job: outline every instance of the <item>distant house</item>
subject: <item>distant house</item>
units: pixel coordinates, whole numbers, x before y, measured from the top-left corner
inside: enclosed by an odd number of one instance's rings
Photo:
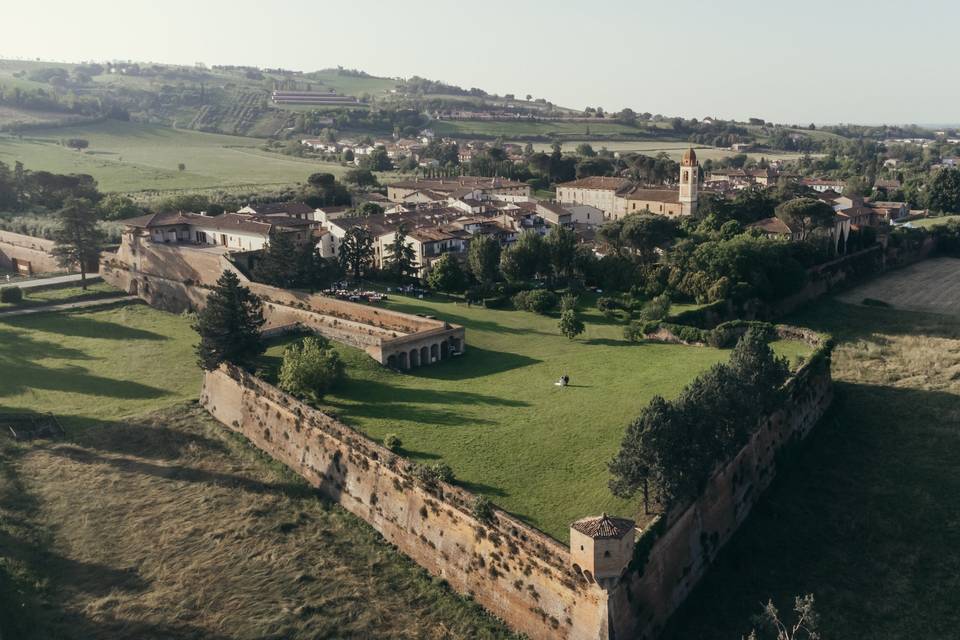
[[[315,236],[316,226],[312,221],[283,217],[262,217],[236,213],[227,213],[216,216],[177,212],[161,214],[151,214],[123,221],[126,231],[138,233],[155,243],[209,246],[218,246],[230,250],[247,251],[264,249],[272,233],[289,234],[292,240],[299,244],[312,241]]]
[[[833,191],[840,193],[842,193],[846,185],[845,181],[832,179],[818,179],[808,178],[802,180],[800,183],[818,192]]]
[[[268,203],[247,205],[237,211],[237,213],[255,215],[277,217],[286,217],[306,220],[310,220],[314,219],[314,209],[308,205],[298,202],[274,202]]]

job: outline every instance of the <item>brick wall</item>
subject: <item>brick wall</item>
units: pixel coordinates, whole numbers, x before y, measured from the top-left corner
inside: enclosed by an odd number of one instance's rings
[[[442,577],[458,592],[468,594],[511,627],[535,639],[605,640],[609,635],[606,590],[577,576],[571,569],[568,549],[547,535],[497,510],[491,522],[480,522],[470,514],[474,496],[461,488],[441,483],[432,488],[422,485],[411,473],[410,463],[332,418],[293,399],[272,386],[231,366],[206,373],[200,402],[218,421],[248,438],[251,443],[298,473],[314,486],[377,529],[389,541],[432,574]]]

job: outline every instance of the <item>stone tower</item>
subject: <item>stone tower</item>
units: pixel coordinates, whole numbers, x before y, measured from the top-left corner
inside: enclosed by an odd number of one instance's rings
[[[695,152],[691,146],[682,156],[680,172],[679,200],[682,215],[695,215],[697,211],[698,201],[699,173],[699,166]]]
[[[619,579],[632,558],[636,538],[634,521],[627,519],[608,516],[605,512],[601,517],[589,517],[578,520],[571,525],[570,532],[571,561],[575,569],[591,582],[595,582],[603,586],[609,586]]]

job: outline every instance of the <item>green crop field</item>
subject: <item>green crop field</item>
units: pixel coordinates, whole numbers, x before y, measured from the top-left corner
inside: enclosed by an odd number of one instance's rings
[[[499,136],[507,137],[564,135],[568,136],[594,136],[615,135],[644,136],[644,130],[610,121],[599,120],[595,122],[586,123],[576,122],[514,121],[440,121],[432,123],[432,127],[437,134],[458,137],[468,137],[472,135]]]
[[[960,528],[956,525],[960,491],[960,321],[957,316],[844,304],[828,299],[789,319],[794,323],[833,333],[839,342],[832,361],[836,390],[834,408],[779,474],[769,494],[762,499],[742,529],[719,555],[717,564],[675,617],[674,628],[664,637],[674,639],[727,640],[747,635],[751,616],[771,597],[782,612],[790,610],[795,596],[811,593],[815,596],[824,638],[869,638],[873,640],[955,637],[960,615]],[[873,292],[884,298],[895,298],[902,289],[898,271],[870,284],[874,289],[889,281],[890,293]]]
[[[466,355],[401,375],[380,366],[359,350],[338,346],[348,364],[348,381],[324,400],[341,418],[377,439],[394,432],[403,440],[403,454],[427,464],[441,459],[451,465],[463,487],[490,497],[495,503],[560,540],[567,540],[569,523],[580,517],[605,512],[636,516],[636,503],[615,498],[607,487],[609,476],[606,466],[619,447],[626,426],[655,394],[673,396],[699,372],[729,356],[727,352],[710,348],[660,344],[631,344],[622,339],[622,325],[611,323],[594,309],[584,314],[587,332],[574,342],[559,335],[557,319],[520,311],[492,310],[443,301],[397,297],[389,306],[402,311],[429,314],[467,327]],[[268,350],[268,370],[277,370],[282,352],[282,342]],[[777,346],[786,355],[795,356],[806,347],[792,343]],[[563,374],[570,375],[571,385],[563,389],[552,383]]]
[[[943,216],[932,217],[914,220],[909,223],[911,227],[918,227],[927,229],[946,224],[951,221],[960,221],[960,215],[945,215]]]
[[[248,185],[288,185],[304,181],[311,173],[323,171],[341,175],[346,169],[340,165],[287,156],[261,150],[262,140],[177,129],[156,125],[109,121],[97,124],[32,131],[22,137],[0,135],[0,161],[12,164],[19,159],[29,169],[66,173],[88,173],[98,180],[103,191],[110,192],[127,192],[155,190],[196,189]],[[61,146],[60,141],[69,138],[85,138],[91,145],[84,153]],[[180,163],[186,164],[184,172],[177,169]]]

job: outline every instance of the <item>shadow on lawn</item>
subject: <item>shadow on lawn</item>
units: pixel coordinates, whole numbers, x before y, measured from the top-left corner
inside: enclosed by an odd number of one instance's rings
[[[29,323],[31,330],[49,332],[68,336],[118,340],[141,340],[164,341],[170,338],[157,333],[108,321],[98,320],[82,314],[90,312],[78,309],[76,313],[68,311],[62,314],[44,315],[37,317],[26,317],[22,320]],[[16,326],[20,318],[10,318],[10,324]]]
[[[417,368],[407,371],[405,375],[420,378],[444,380],[459,380],[493,375],[519,368],[540,363],[540,360],[516,353],[489,350],[469,345],[469,335],[467,345],[463,355],[431,365]]]
[[[824,629],[837,638],[868,637],[881,640],[909,637],[953,637],[960,618],[960,530],[955,524],[960,501],[960,394],[838,381],[834,407],[780,469],[768,493],[759,501],[746,523],[720,553],[713,568],[674,617],[663,638],[729,639],[749,632],[750,619],[770,597],[782,612],[791,608],[795,596],[814,593]]]
[[[132,381],[109,378],[89,374],[86,368],[76,365],[52,368],[37,363],[44,359],[77,360],[89,360],[94,359],[82,351],[37,339],[26,333],[0,329],[0,369],[4,372],[0,379],[0,397],[21,393],[32,388],[70,392],[124,399],[146,399],[162,397],[168,395],[167,391]]]
[[[491,320],[482,320],[450,312],[450,307],[434,307],[428,309],[420,306],[401,303],[395,303],[390,305],[391,310],[412,314],[421,314],[428,312],[441,320],[466,327],[468,330],[472,330],[515,335],[545,335],[556,336],[556,334],[525,327],[509,327]],[[497,310],[488,310],[493,314]]]

